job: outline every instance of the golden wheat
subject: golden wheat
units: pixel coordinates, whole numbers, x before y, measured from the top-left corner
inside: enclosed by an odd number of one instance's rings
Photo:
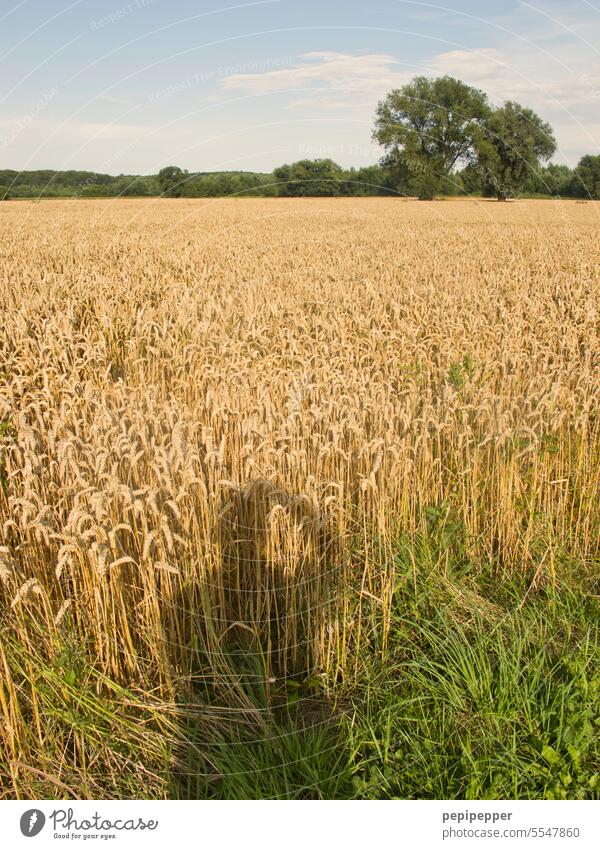
[[[78,641],[89,665],[110,680],[172,702],[187,675],[212,675],[223,704],[253,708],[226,669],[231,647],[259,652],[267,681],[296,672],[326,672],[339,682],[352,679],[357,653],[375,626],[384,640],[395,580],[394,546],[400,538],[426,532],[426,507],[461,521],[471,562],[491,564],[498,578],[518,569],[537,581],[555,581],[570,561],[589,569],[598,552],[599,373],[600,205],[551,202],[507,203],[346,200],[155,201],[8,203],[0,205],[0,312],[3,324],[0,342],[0,594],[4,634],[50,659],[68,636]],[[2,694],[7,761],[19,761],[17,682],[7,669]],[[366,622],[364,605],[380,613]]]

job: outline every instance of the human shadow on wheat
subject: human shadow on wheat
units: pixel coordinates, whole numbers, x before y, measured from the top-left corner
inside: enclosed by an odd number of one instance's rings
[[[186,612],[188,637],[195,662],[180,709],[181,729],[172,774],[172,795],[189,798],[200,795],[205,786],[218,778],[223,749],[259,741],[263,745],[273,738],[276,752],[286,723],[312,730],[335,721],[328,701],[310,684],[320,676],[331,631],[330,609],[337,593],[338,574],[334,566],[338,548],[334,522],[314,498],[293,493],[269,480],[255,479],[242,486],[229,487],[219,505],[216,526],[218,559],[194,593],[186,587],[176,603]],[[192,600],[198,610],[189,609]]]

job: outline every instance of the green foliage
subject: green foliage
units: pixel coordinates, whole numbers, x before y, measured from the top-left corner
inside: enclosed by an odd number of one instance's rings
[[[20,750],[25,768],[34,767],[33,776],[27,771],[20,776],[30,778],[29,786],[38,798],[68,799],[73,798],[112,798],[161,797],[162,783],[157,774],[166,766],[168,755],[168,740],[173,730],[161,717],[162,707],[155,713],[151,700],[124,689],[84,664],[84,653],[74,637],[57,644],[55,657],[44,657],[37,647],[30,647],[9,637],[7,633],[0,630],[3,653],[13,678],[19,685],[20,707],[27,733],[20,741]],[[7,776],[8,765],[4,758],[5,750],[0,746],[0,787]],[[44,745],[39,747],[38,732],[43,727]],[[28,757],[30,752],[36,751],[36,758]],[[139,733],[148,724],[148,732]]]
[[[391,150],[381,158],[381,166],[388,175],[388,183],[393,190],[398,194],[407,196],[412,194],[414,190],[414,186],[411,179],[411,173],[404,156],[399,150]]]
[[[498,598],[487,597],[490,588],[469,586],[464,578],[455,584],[460,593],[449,594],[433,573],[420,572],[416,583],[398,584],[389,654],[384,668],[374,664],[364,683],[373,696],[366,708],[359,706],[348,728],[348,749],[354,762],[354,792],[361,798],[453,798],[476,799],[513,798],[599,798],[600,739],[598,610],[582,604],[583,596],[568,591],[532,598],[526,605],[513,603],[500,607]]]
[[[391,552],[380,549],[384,565],[396,571],[386,646],[366,640],[353,683],[341,686],[316,674],[307,677],[267,680],[261,655],[237,651],[225,656],[230,673],[218,682],[201,657],[192,687],[185,686],[171,712],[165,704],[123,689],[94,671],[85,660],[88,655],[64,621],[52,657],[44,659],[37,650],[3,638],[3,647],[32,738],[21,740],[21,760],[27,762],[28,745],[43,758],[35,764],[45,775],[61,775],[60,797],[70,798],[69,786],[88,796],[194,799],[406,799],[600,799],[600,623],[598,599],[581,587],[534,590],[522,579],[500,581],[492,568],[475,568],[469,557],[464,521],[449,502],[424,506],[422,532],[412,537],[400,534]],[[234,685],[243,691],[245,709],[229,711],[223,707],[223,697]],[[56,795],[58,789],[39,780],[38,796]],[[42,716],[46,743],[41,751],[35,732]],[[0,751],[0,774],[6,769]]]
[[[92,197],[135,196],[155,195],[159,193],[156,177],[144,177],[128,175],[115,176],[85,171],[58,171],[46,170],[23,172],[5,170],[0,172],[0,184],[8,186],[9,196],[23,198],[52,197]],[[0,189],[0,199],[2,194]]]
[[[260,732],[243,730],[227,734],[209,749],[210,771],[206,767],[206,740],[200,725],[191,721],[186,725],[185,736],[189,743],[183,751],[180,764],[171,777],[168,797],[179,799],[332,799],[347,798],[352,795],[351,768],[341,733],[339,717],[317,715],[301,720],[301,710],[306,708],[307,698],[296,694],[288,711],[268,713]]]
[[[55,668],[63,676],[64,680],[69,686],[73,687],[84,678],[84,662],[78,646],[67,642],[58,654],[55,660]]]
[[[186,180],[184,195],[188,197],[240,197],[263,196],[275,196],[276,188],[271,174],[247,172],[214,172],[216,173],[193,174]]]
[[[380,164],[378,165],[366,166],[359,169],[351,168],[344,171],[341,187],[341,193],[350,196],[365,196],[382,195],[386,196],[399,194],[407,194],[402,189],[398,190],[394,178],[388,169]]]
[[[495,194],[499,200],[505,200],[518,192],[535,173],[541,162],[549,159],[556,150],[556,144],[551,127],[530,109],[508,100],[501,108],[493,110],[486,121],[485,136],[478,142],[478,166],[482,175],[485,194]]]
[[[176,166],[168,166],[160,170],[158,177],[158,181],[161,193],[164,197],[175,198],[181,197],[184,192],[185,183],[189,173]]]
[[[457,164],[472,160],[482,137],[482,129],[490,113],[486,94],[458,80],[447,76],[431,79],[419,75],[400,89],[393,90],[377,106],[374,137],[386,150],[387,155],[407,169],[412,183],[421,199],[430,199],[440,191],[444,178],[448,177]]]
[[[591,199],[600,199],[600,155],[586,155],[580,159],[574,173],[574,178],[572,182],[572,194],[579,197],[587,197]]]
[[[278,185],[278,195],[289,197],[314,196],[333,196],[341,194],[341,185],[343,178],[343,172],[340,166],[331,159],[317,159],[313,160],[303,160],[276,168],[273,173],[274,178]]]
[[[550,165],[535,168],[534,170],[525,181],[524,186],[524,193],[544,195],[549,195],[553,197],[570,197],[573,193],[573,184],[574,172],[567,165],[549,164]]]
[[[302,160],[290,165],[284,165],[274,170],[273,181],[278,195],[287,197],[328,196],[370,196],[403,194],[402,190],[398,191],[389,169],[382,164],[369,166],[358,169],[352,168],[345,170],[329,158],[319,160]]]
[[[304,798],[591,799],[600,797],[600,743],[598,607],[581,592],[566,590],[525,594],[520,581],[502,585],[483,574],[475,583],[465,550],[465,526],[448,504],[424,508],[424,534],[414,539],[401,538],[397,545],[397,581],[386,653],[365,652],[353,691],[337,701],[326,694],[318,677],[280,685],[285,696],[283,707],[272,707],[256,684],[247,691],[254,704],[265,713],[265,726],[260,734],[241,732],[228,736],[212,749],[210,759],[220,778],[214,784],[199,776],[193,753],[201,749],[200,729],[188,728],[190,756],[169,792],[179,798]],[[445,562],[447,577],[440,573],[439,562]]]
[[[448,381],[455,389],[462,389],[469,380],[473,379],[475,372],[475,363],[471,355],[466,355],[461,361],[452,363],[448,371]]]
[[[16,435],[16,431],[11,421],[9,420],[0,420],[0,440],[7,439],[13,439]]]
[[[460,172],[436,173],[414,161],[409,166],[407,157],[400,148],[389,152],[378,165],[344,169],[334,164],[333,171],[324,168],[310,175],[310,168],[296,173],[297,183],[288,184],[293,166],[281,166],[274,174],[249,172],[208,172],[188,173],[178,168],[160,185],[159,176],[111,175],[72,171],[67,172],[47,171],[26,172],[0,171],[0,199],[51,197],[79,197],[83,198],[168,196],[201,197],[260,197],[316,195],[327,196],[399,196],[417,195],[422,198],[432,198],[437,195],[495,194],[493,169],[481,161],[468,163]],[[599,156],[584,156],[575,172],[564,165],[529,164],[517,189],[522,193],[541,196],[599,198],[600,184],[597,174]]]
[[[521,193],[546,196],[600,198],[600,156],[584,156],[574,171],[564,165],[543,165],[557,150],[551,126],[529,108],[508,100],[501,108],[491,108],[484,93],[450,77],[432,78],[418,76],[406,85],[389,93],[378,105],[373,136],[386,149],[381,163],[389,175],[387,185],[400,194],[415,194],[422,199],[430,199],[440,194],[482,194],[503,200]]]

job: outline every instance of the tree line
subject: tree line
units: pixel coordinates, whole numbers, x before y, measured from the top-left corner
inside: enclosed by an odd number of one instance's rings
[[[386,151],[381,164],[397,176],[394,181],[422,199],[430,199],[453,183],[461,193],[495,196],[500,201],[525,193],[600,198],[600,156],[584,156],[573,171],[566,166],[546,165],[558,147],[551,126],[531,109],[511,100],[498,107],[491,106],[485,92],[449,76],[433,78],[418,75],[408,84],[391,92],[378,104],[373,135]]]
[[[392,177],[380,164],[357,169],[343,169],[330,160],[304,160],[291,166],[285,165],[271,173],[241,171],[192,173],[175,166],[168,166],[155,175],[146,176],[124,175],[114,176],[86,171],[39,171],[19,172],[12,170],[0,170],[0,198],[77,197],[150,197],[163,195],[167,197],[202,197],[253,196],[269,197],[300,195],[334,196],[352,195],[393,194]],[[287,184],[283,174],[293,177]]]
[[[390,92],[377,106],[373,136],[385,151],[378,165],[345,169],[331,159],[304,159],[277,167],[272,173],[238,171],[220,172],[189,172],[171,164],[155,175],[111,175],[80,171],[0,171],[0,200],[15,197],[91,197],[138,196],[195,197],[253,196],[270,197],[395,195],[416,196],[424,200],[441,195],[477,195],[505,200],[520,195],[600,199],[600,155],[584,155],[574,169],[548,162],[557,150],[552,127],[529,108],[509,100],[499,107],[490,105],[486,93],[450,76],[432,78],[417,76],[409,83]]]

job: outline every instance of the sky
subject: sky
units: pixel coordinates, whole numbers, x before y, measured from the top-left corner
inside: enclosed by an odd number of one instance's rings
[[[584,153],[600,154],[600,0],[442,0],[432,3],[403,0],[262,0],[251,2],[201,0],[0,0],[0,168],[77,170],[148,175],[171,163],[193,171],[228,170],[269,171],[280,164],[302,158],[332,158],[345,167],[376,163],[382,151],[370,138],[377,101],[416,75],[453,75],[486,91],[493,105],[510,98],[534,109],[553,126],[559,147],[554,161],[574,166]]]

